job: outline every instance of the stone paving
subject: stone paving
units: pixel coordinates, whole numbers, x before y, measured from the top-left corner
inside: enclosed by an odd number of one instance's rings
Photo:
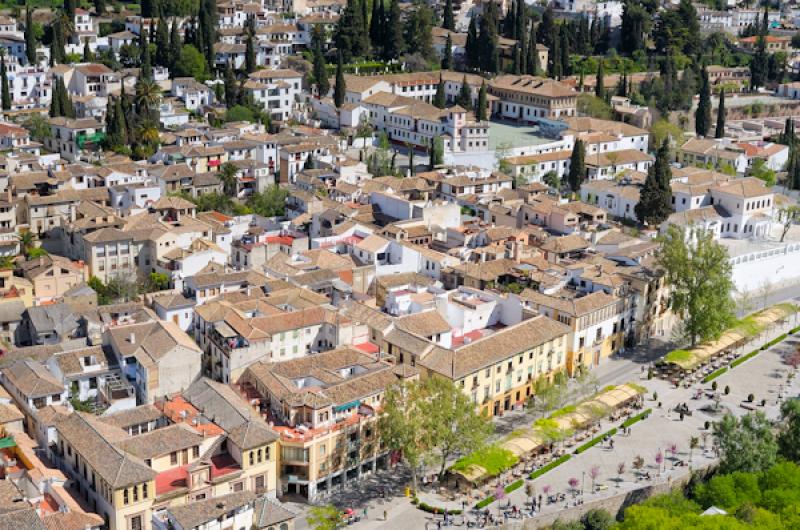
[[[543,512],[548,513],[563,509],[581,497],[580,492],[570,492],[569,479],[576,479],[578,490],[583,489],[583,499],[587,501],[635,489],[649,482],[637,479],[632,463],[638,455],[645,459],[641,473],[649,473],[653,481],[674,480],[690,471],[688,466],[673,468],[675,460],[697,467],[713,463],[712,437],[703,427],[705,421],[716,421],[726,410],[741,416],[749,411],[742,406],[750,393],[754,394],[753,406],[773,418],[779,414],[779,395],[784,399],[798,395],[797,378],[788,386],[786,376],[790,369],[781,362],[781,354],[798,347],[800,336],[795,336],[756,356],[716,379],[721,400],[716,411],[710,384],[697,384],[690,388],[676,388],[662,380],[638,380],[648,391],[645,407],[654,409],[650,417],[633,425],[629,435],[617,434],[612,450],[608,444],[601,444],[573,457],[562,465],[531,482],[539,496],[548,486],[551,494],[561,492],[566,494],[566,500],[544,506]],[[417,509],[402,495],[409,476],[399,476],[393,471],[379,474],[343,498],[332,499],[337,506],[362,510],[367,506],[367,519],[352,525],[355,530],[436,528],[441,519]],[[496,516],[500,516],[500,507],[509,503],[522,508],[526,502],[524,487],[488,507]],[[638,366],[630,360],[621,359],[603,369],[622,378],[620,367],[629,364],[627,375],[640,373]],[[693,414],[682,421],[672,409],[682,403],[687,403]],[[376,498],[374,489],[381,485],[392,486],[392,498]],[[690,455],[689,439],[694,436],[700,438],[700,447]],[[592,493],[591,471],[595,467],[597,472],[598,492]],[[436,504],[435,495],[423,494],[423,499],[429,504]],[[600,432],[604,432],[622,422],[604,423]],[[691,399],[698,388],[704,389],[703,396],[697,400]],[[297,529],[308,528],[305,520],[298,520]],[[625,463],[624,474],[618,476],[619,463]],[[656,456],[661,451],[663,463],[657,466]],[[486,487],[489,493],[495,492],[495,482]],[[722,393],[726,386],[730,387],[729,396]],[[658,401],[652,400],[653,392],[658,392]],[[766,406],[760,406],[761,399],[766,399]],[[464,522],[456,517],[456,525]],[[451,506],[461,504],[457,499]]]

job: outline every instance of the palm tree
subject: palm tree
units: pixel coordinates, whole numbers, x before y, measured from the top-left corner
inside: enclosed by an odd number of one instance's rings
[[[230,162],[226,162],[220,167],[219,176],[223,184],[225,195],[232,196],[236,195],[236,182],[237,184],[236,176],[238,169],[236,165]]]
[[[693,459],[693,450],[699,446],[699,438],[695,436],[691,436],[690,439],[689,443],[690,451],[690,463]]]
[[[30,231],[26,231],[21,233],[17,237],[19,241],[21,253],[26,254],[27,256],[28,251],[34,246],[36,239],[36,235]]]
[[[150,111],[156,107],[160,103],[162,88],[153,80],[140,79],[136,85],[135,103],[141,114],[145,115],[149,115]]]
[[[158,128],[150,121],[143,121],[136,131],[141,143],[153,145],[157,145],[160,139]]]

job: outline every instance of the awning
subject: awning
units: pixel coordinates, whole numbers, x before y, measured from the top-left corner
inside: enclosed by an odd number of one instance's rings
[[[13,437],[2,437],[4,438],[0,438],[0,449],[4,449],[12,447],[14,447],[17,445]]]

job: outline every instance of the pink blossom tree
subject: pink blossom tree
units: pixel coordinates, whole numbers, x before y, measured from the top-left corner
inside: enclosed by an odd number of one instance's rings
[[[598,478],[600,474],[600,470],[599,466],[592,466],[589,471],[589,475],[592,480],[592,492],[595,492],[596,479]]]

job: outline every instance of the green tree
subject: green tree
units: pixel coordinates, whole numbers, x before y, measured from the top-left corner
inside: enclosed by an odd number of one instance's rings
[[[581,519],[584,530],[610,530],[614,525],[614,519],[609,512],[603,509],[591,509]]]
[[[0,77],[2,110],[10,110],[12,103],[10,92],[5,60],[5,56],[3,53],[0,57]]]
[[[447,462],[454,454],[466,454],[476,451],[484,445],[494,430],[488,418],[476,412],[476,406],[460,388],[448,379],[437,377],[429,377],[425,381],[423,390],[425,397],[421,406],[426,422],[426,428],[430,429],[435,449],[435,457],[439,464],[439,475],[442,479],[446,469]]]
[[[689,340],[692,347],[696,346],[699,340],[715,339],[734,322],[734,304],[732,297],[733,283],[731,279],[731,267],[726,249],[715,241],[711,232],[689,228],[688,232],[682,228],[672,225],[661,239],[662,246],[657,253],[657,263],[664,269],[666,282],[670,288],[670,306],[673,312],[683,319],[683,336]]]
[[[576,139],[570,158],[570,167],[567,180],[573,192],[577,192],[580,188],[582,183],[586,176],[585,155],[585,147],[583,141],[579,139]]]
[[[757,411],[738,418],[732,414],[728,413],[718,422],[713,424],[713,434],[721,453],[721,458],[719,472],[724,473],[730,473],[739,471],[750,472],[758,472],[766,470],[775,464],[777,458],[778,444],[773,433],[771,424],[762,411]]]
[[[711,90],[707,70],[704,66],[701,76],[701,86],[698,106],[695,113],[695,130],[697,135],[704,137],[708,135],[711,125]]]
[[[655,163],[648,169],[648,173],[640,194],[640,201],[633,207],[638,220],[651,226],[657,226],[664,222],[672,212],[671,200],[672,196],[671,187],[671,180],[672,174],[669,159],[669,144],[665,139],[658,151]]]
[[[230,109],[239,104],[239,94],[237,80],[229,62],[226,66],[223,78],[225,102],[228,109]]]
[[[23,127],[28,131],[32,139],[39,142],[43,142],[47,138],[52,137],[52,132],[49,123],[42,115],[37,113],[38,114],[33,114],[23,123]]]
[[[412,13],[407,18],[405,26],[405,41],[407,45],[407,51],[410,53],[417,53],[427,60],[431,60],[435,55],[432,39],[432,30],[434,14],[430,7],[423,3],[418,3]]]
[[[650,135],[651,149],[656,150],[662,145],[665,140],[672,144],[682,145],[684,138],[684,132],[682,128],[666,119],[661,119],[654,123],[650,130]]]
[[[425,455],[435,448],[435,438],[434,433],[429,427],[429,421],[425,416],[427,410],[423,385],[418,382],[403,382],[385,389],[383,410],[379,419],[379,431],[381,435],[381,439],[387,448],[400,452],[411,472],[414,492],[417,490],[417,479],[418,471]]]
[[[561,186],[561,181],[558,174],[555,170],[551,170],[543,175],[542,180],[546,185],[555,190],[560,190]]]
[[[481,50],[478,36],[477,21],[477,17],[474,16],[470,18],[470,22],[468,28],[465,46],[466,61],[467,65],[470,69],[476,69],[480,67],[481,55]]]
[[[276,185],[272,185],[264,191],[251,194],[248,198],[247,205],[253,212],[264,217],[273,217],[285,215],[285,201],[289,194],[287,190]]]
[[[715,134],[715,138],[723,138],[725,134],[725,121],[726,117],[725,100],[725,89],[723,88],[720,92],[717,113],[716,125]]]
[[[373,50],[377,55],[377,51],[382,50],[384,44],[385,36],[386,14],[385,9],[384,0],[373,0],[372,5],[373,10],[370,20],[370,39]]]
[[[151,272],[148,277],[146,282],[143,286],[144,292],[155,292],[167,290],[170,288],[170,281],[168,276],[163,273]]]
[[[613,118],[613,110],[608,102],[601,98],[591,94],[585,93],[583,94],[579,94],[577,98],[577,110],[582,115],[600,119],[604,119],[609,120]]]
[[[334,93],[334,102],[337,109],[341,107],[345,102],[346,88],[346,83],[343,71],[343,59],[341,53],[338,56]]]
[[[651,15],[639,2],[635,2],[631,0],[625,0],[623,8],[620,36],[621,36],[621,51],[630,54],[638,50],[646,50],[646,45],[645,40],[650,28]]]
[[[434,96],[432,103],[435,106],[440,109],[444,109],[446,105],[445,85],[442,77],[440,73],[440,78],[437,86],[437,90]]]
[[[93,0],[93,4],[95,8],[95,14],[98,16],[104,16],[106,12],[106,4],[105,0]]]
[[[790,399],[781,404],[781,420],[779,425],[778,444],[779,451],[781,456],[796,463],[800,463],[800,400],[796,399]]]
[[[186,44],[182,46],[179,59],[175,66],[176,73],[174,74],[178,77],[192,77],[200,81],[204,80],[206,76],[206,60],[203,54],[197,48],[190,44]]]
[[[749,170],[749,176],[757,178],[761,180],[769,187],[775,186],[776,180],[776,172],[768,167],[764,159],[754,159]]]
[[[433,170],[437,166],[444,165],[444,151],[443,142],[440,137],[436,137],[431,140],[430,155],[429,166],[429,170]]]
[[[344,522],[342,514],[334,505],[325,505],[323,506],[313,506],[309,509],[309,513],[306,517],[307,524],[314,530],[335,530],[341,527]]]
[[[487,109],[488,105],[487,98],[487,91],[486,84],[487,83],[483,82],[479,90],[477,102],[476,117],[477,121],[486,121],[488,116]]]
[[[473,106],[472,101],[472,91],[470,86],[468,83],[466,75],[464,75],[459,93],[456,99],[456,104],[461,107],[468,111],[471,110]]]
[[[26,56],[29,64],[34,65],[37,63],[37,55],[36,51],[37,47],[37,40],[34,31],[34,25],[32,17],[33,11],[32,7],[26,7],[26,20],[25,24],[24,37],[26,48]]]

